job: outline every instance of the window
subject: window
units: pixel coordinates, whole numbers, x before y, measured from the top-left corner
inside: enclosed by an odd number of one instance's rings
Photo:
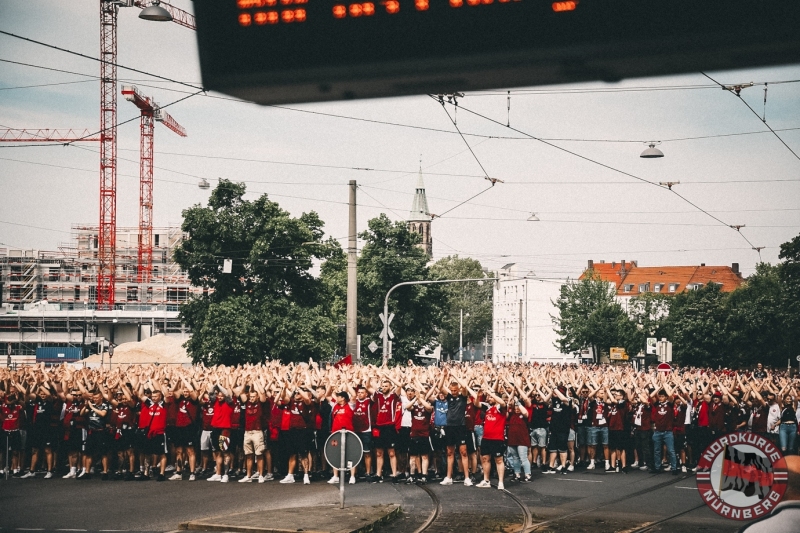
[[[650,284],[649,282],[647,283],[639,284],[639,292],[642,293],[650,292]]]
[[[130,302],[137,302],[138,300],[138,287],[132,286],[128,286],[127,289],[127,301]]]
[[[653,292],[660,293],[664,286],[664,284],[660,283],[658,283],[654,285]]]
[[[78,301],[81,297],[81,287],[78,285],[77,284],[74,288],[74,300]]]
[[[153,236],[154,240],[154,246],[158,247],[159,245],[160,239],[160,235],[158,234],[156,234]]]
[[[179,302],[186,301],[188,297],[188,288],[184,287],[167,287],[167,301],[173,302],[177,301]]]
[[[679,285],[678,283],[672,283],[670,284],[669,285],[669,293],[673,293],[677,292]]]
[[[89,288],[89,301],[96,303],[97,301],[97,289],[96,285],[90,285]]]
[[[633,290],[634,285],[632,284],[625,284],[627,285],[623,285],[623,292],[632,292]]]
[[[690,284],[686,287],[690,290],[697,290],[701,289],[704,285],[705,284],[699,283],[692,283],[694,284]]]

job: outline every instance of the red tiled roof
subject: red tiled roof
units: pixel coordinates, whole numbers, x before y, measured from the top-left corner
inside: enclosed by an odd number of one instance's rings
[[[594,263],[593,268],[594,273],[604,280],[615,285],[619,296],[633,296],[646,292],[659,292],[663,294],[676,294],[686,291],[694,284],[706,285],[711,282],[721,284],[722,292],[731,292],[740,286],[745,280],[740,275],[734,272],[730,266],[684,266],[640,267],[633,263],[626,263],[624,271],[621,263]],[[584,279],[588,273],[588,268],[579,279]],[[670,285],[677,284],[674,290],[670,292]]]

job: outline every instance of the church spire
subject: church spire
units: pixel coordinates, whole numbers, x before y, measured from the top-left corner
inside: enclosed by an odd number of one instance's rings
[[[422,241],[419,246],[430,256],[432,256],[431,215],[429,211],[422,174],[421,159],[416,189],[408,222],[409,230],[422,236]]]

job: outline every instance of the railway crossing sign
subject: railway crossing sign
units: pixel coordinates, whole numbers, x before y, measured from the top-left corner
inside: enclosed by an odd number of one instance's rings
[[[383,328],[381,333],[379,337],[383,339],[388,334],[388,339],[393,339],[394,335],[390,327],[390,325],[395,315],[394,313],[389,314],[388,321],[383,313],[379,314],[380,319],[383,324]]]

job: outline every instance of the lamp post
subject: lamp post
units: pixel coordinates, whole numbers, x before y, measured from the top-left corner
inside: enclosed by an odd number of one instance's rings
[[[402,286],[412,285],[435,284],[449,283],[472,282],[496,281],[500,278],[493,277],[491,278],[475,278],[463,279],[441,280],[430,280],[401,282],[391,287],[386,294],[384,304],[384,315],[386,322],[386,326],[383,332],[383,363],[386,364],[389,357],[388,349],[389,335],[389,325],[388,300],[391,293],[396,289]]]

